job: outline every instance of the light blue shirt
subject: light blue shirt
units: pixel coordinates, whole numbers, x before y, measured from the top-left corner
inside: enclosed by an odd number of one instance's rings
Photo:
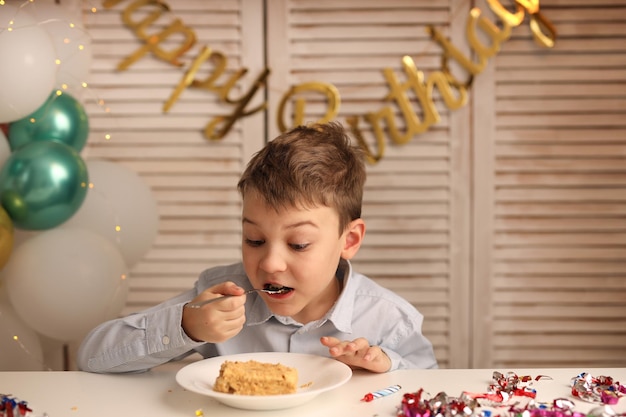
[[[232,281],[246,290],[252,288],[241,263],[208,269],[201,274],[193,289],[144,311],[104,323],[92,330],[82,342],[77,357],[79,369],[92,372],[127,372],[147,370],[158,365],[198,352],[205,358],[232,354],[268,351],[306,353],[329,357],[328,348],[320,344],[320,336],[332,336],[342,340],[353,340],[360,337],[366,338],[371,345],[380,346],[391,359],[391,370],[413,368],[436,368],[437,364],[431,343],[421,334],[423,316],[406,300],[361,274],[353,272],[349,261],[342,260],[337,271],[337,278],[342,281],[343,287],[340,297],[331,310],[320,320],[302,324],[290,318],[273,314],[258,294],[248,294],[246,302],[246,323],[240,333],[225,342],[214,344],[194,341],[186,335],[181,326],[183,306],[204,290],[224,281]]]

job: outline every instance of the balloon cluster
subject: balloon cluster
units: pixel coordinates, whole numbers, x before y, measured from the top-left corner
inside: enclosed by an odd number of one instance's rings
[[[60,5],[29,0],[17,5],[0,2],[0,54],[5,64],[0,66],[0,198],[0,349],[0,370],[42,369],[44,359],[37,335],[65,342],[78,340],[95,325],[118,315],[125,304],[128,291],[128,272],[148,251],[156,237],[158,221],[157,207],[150,190],[133,171],[113,162],[82,159],[81,153],[89,137],[89,121],[85,109],[70,91],[84,87],[90,63],[89,38],[82,27],[74,23],[66,10]]]
[[[53,89],[57,88],[77,94],[84,90],[91,62],[91,39],[80,23],[73,19],[68,11],[59,5],[38,1],[15,1],[10,4],[6,2],[0,2],[0,48],[4,65],[0,65],[0,123],[5,123],[25,117],[40,107]]]

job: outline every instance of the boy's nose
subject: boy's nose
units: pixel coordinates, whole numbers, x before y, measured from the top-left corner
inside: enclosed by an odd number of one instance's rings
[[[260,264],[260,268],[264,271],[268,273],[272,273],[284,271],[286,268],[286,263],[283,256],[281,255],[281,251],[277,248],[267,248],[261,259]]]

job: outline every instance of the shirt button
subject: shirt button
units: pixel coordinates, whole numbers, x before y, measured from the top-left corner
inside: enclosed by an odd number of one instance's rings
[[[168,345],[170,342],[170,338],[167,336],[163,336],[162,338],[162,342],[164,345]]]

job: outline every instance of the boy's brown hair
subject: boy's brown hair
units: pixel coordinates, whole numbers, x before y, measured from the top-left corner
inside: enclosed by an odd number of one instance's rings
[[[339,217],[339,229],[340,235],[351,221],[361,217],[363,189],[366,177],[363,154],[360,148],[353,146],[343,127],[337,121],[324,124],[315,124],[307,126],[299,126],[278,136],[252,157],[238,183],[237,187],[242,196],[252,190],[256,191],[268,205],[278,211],[287,207],[311,207],[321,205],[336,209]]]

